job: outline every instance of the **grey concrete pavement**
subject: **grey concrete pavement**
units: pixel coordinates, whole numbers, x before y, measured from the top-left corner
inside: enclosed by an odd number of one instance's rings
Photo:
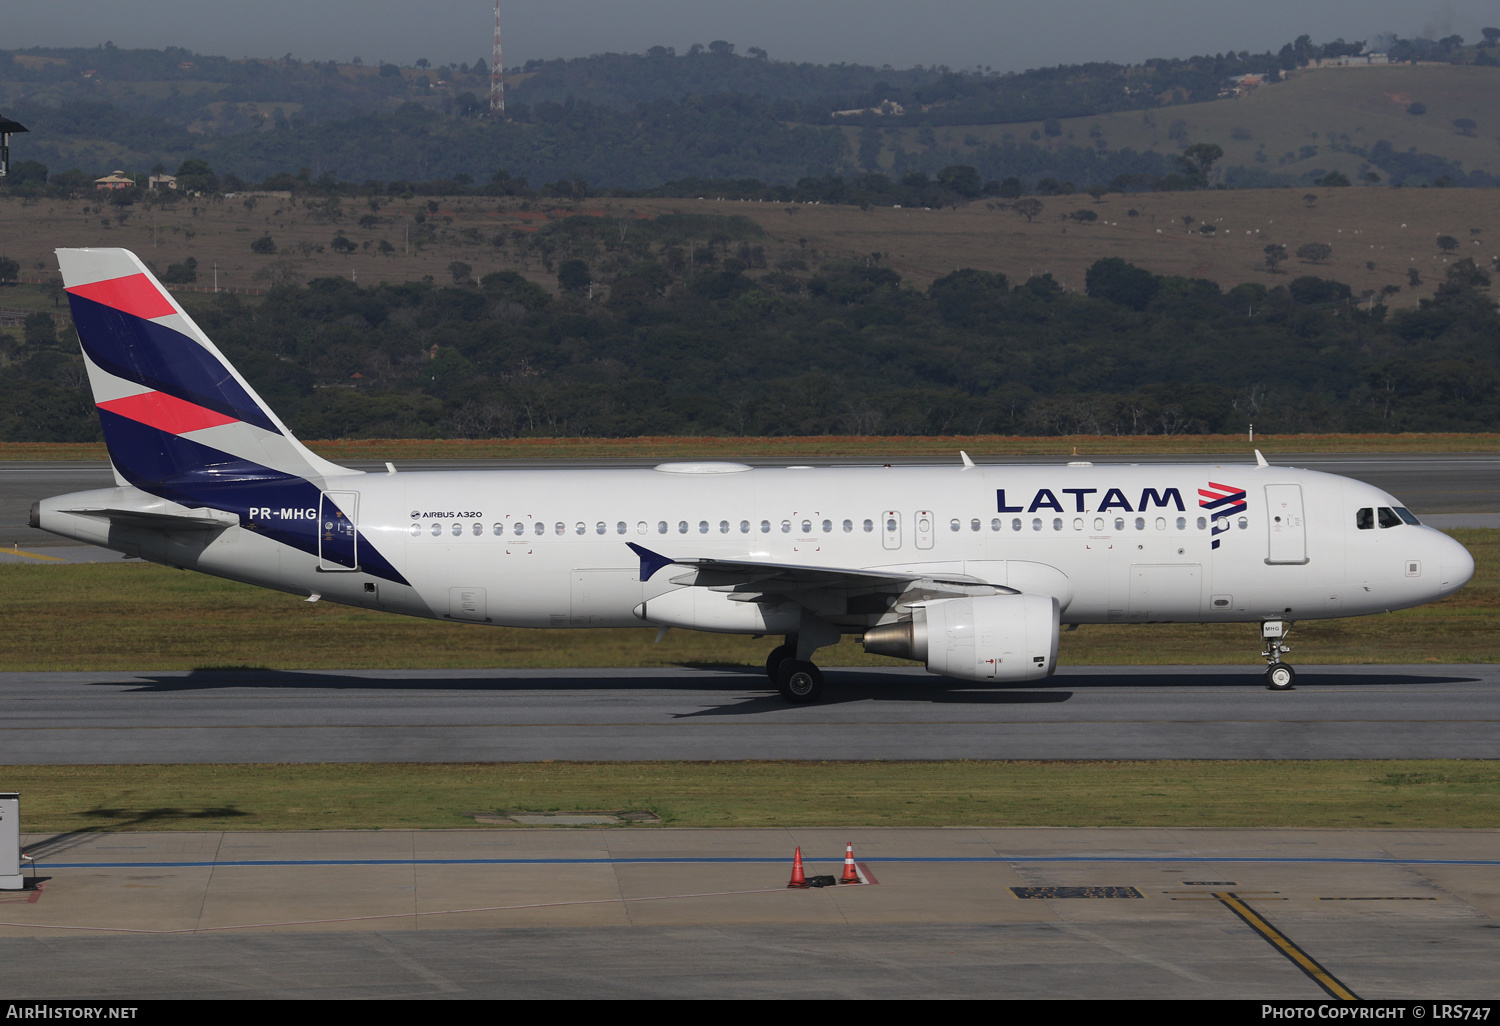
[[[1256,666],[1066,667],[1039,684],[994,689],[936,677],[916,668],[829,668],[824,700],[812,706],[789,706],[758,671],[706,669],[346,671],[220,671],[141,673],[0,673],[0,749],[9,763],[344,762],[696,759],[829,759],[1494,758],[1500,718],[1500,665],[1404,666],[1302,666],[1295,692],[1269,693]]]
[[[1492,999],[1500,995],[1494,960],[1500,952],[1500,832],[1138,829],[672,830],[633,826],[617,829],[108,834],[28,839],[47,878],[41,892],[0,894],[0,954],[7,998],[310,997],[1158,997],[1319,999],[1321,989],[1220,899],[1233,894],[1360,998]],[[786,890],[790,851],[800,845],[818,872],[834,872],[847,840],[873,884],[805,891]],[[1113,898],[1020,897],[1014,888],[1118,888]]]

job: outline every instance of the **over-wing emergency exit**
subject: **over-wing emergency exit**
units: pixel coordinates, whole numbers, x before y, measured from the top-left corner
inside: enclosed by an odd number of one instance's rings
[[[652,626],[783,637],[767,659],[767,671],[788,701],[813,701],[823,685],[813,654],[848,634],[860,637],[867,651],[922,662],[934,674],[998,684],[1041,679],[1054,672],[1062,626],[1093,623],[1240,622],[1261,625],[1268,687],[1285,690],[1295,682],[1284,639],[1293,621],[1371,614],[1433,601],[1460,589],[1474,573],[1471,554],[1376,487],[1330,474],[1254,464],[997,466],[909,467],[756,468],[728,462],[666,463],[651,469],[527,470],[367,474],[335,465],[303,447],[134,254],[122,249],[62,249],[58,255],[117,486],[53,497],[32,506],[31,524],[54,533],[162,563],[319,599],[437,619],[532,628]]]

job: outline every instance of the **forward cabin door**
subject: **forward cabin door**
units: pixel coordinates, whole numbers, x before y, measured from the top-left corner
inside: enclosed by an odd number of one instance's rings
[[[359,568],[357,517],[359,493],[350,491],[336,491],[321,494],[318,529],[319,571],[353,571]]]
[[[1267,506],[1268,540],[1267,564],[1300,565],[1308,563],[1302,491],[1299,484],[1275,484],[1265,486]]]

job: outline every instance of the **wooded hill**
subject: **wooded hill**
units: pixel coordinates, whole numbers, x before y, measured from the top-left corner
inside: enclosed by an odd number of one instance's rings
[[[44,179],[77,167],[82,182],[117,168],[139,172],[203,159],[232,187],[308,169],[308,180],[486,182],[501,168],[534,184],[582,178],[596,188],[652,189],[674,180],[754,179],[777,186],[810,176],[939,171],[952,163],[976,166],[981,179],[1016,178],[1025,192],[1049,178],[1079,191],[1125,177],[1134,188],[1154,187],[1179,169],[1175,157],[1188,145],[1206,142],[1226,149],[1216,177],[1229,185],[1307,184],[1347,165],[1353,182],[1372,169],[1382,183],[1484,185],[1496,182],[1493,111],[1500,108],[1500,49],[1454,41],[1393,41],[1390,56],[1428,63],[1387,67],[1313,68],[1363,49],[1360,43],[1314,44],[1305,36],[1273,53],[1229,53],[1127,66],[1103,63],[999,74],[977,69],[822,66],[776,61],[759,50],[741,56],[725,41],[677,55],[666,49],[534,63],[512,72],[508,118],[487,117],[487,66],[407,67],[279,60],[232,60],[180,50],[44,49],[0,52],[0,108],[32,130],[17,139],[16,161],[34,161]],[[1349,83],[1365,102],[1385,104],[1363,124],[1351,124]],[[1247,73],[1266,81],[1252,96],[1221,99]],[[1298,87],[1302,79],[1325,83],[1343,75],[1338,89]],[[35,185],[35,166],[7,187]]]

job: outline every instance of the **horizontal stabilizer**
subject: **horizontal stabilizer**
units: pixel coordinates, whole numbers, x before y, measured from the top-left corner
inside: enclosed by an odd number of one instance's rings
[[[179,530],[219,530],[238,525],[238,518],[215,510],[203,509],[174,514],[105,508],[101,509],[67,509],[59,512],[105,520],[120,526],[140,529],[164,531]]]

